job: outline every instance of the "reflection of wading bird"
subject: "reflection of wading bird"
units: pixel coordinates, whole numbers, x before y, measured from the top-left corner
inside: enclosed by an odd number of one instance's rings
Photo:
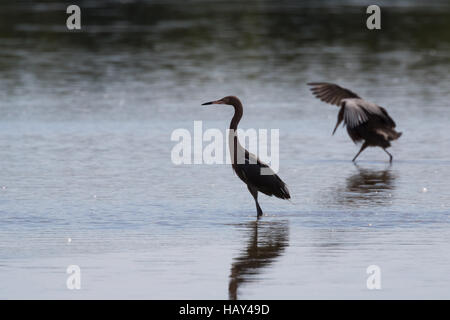
[[[275,196],[282,199],[290,199],[290,195],[286,185],[270,168],[268,165],[262,162],[255,156],[242,147],[238,140],[236,132],[238,124],[242,117],[243,113],[243,108],[239,98],[232,96],[228,96],[219,100],[203,103],[202,105],[220,104],[231,105],[235,108],[235,112],[230,124],[229,141],[229,145],[233,169],[241,180],[247,184],[248,189],[254,198],[256,205],[258,219],[263,213],[258,202],[258,191],[270,196]]]
[[[396,176],[389,167],[382,170],[375,170],[360,168],[356,164],[357,174],[354,173],[346,179],[346,183],[345,188],[340,188],[336,194],[336,199],[338,203],[353,207],[370,206],[388,206],[392,204],[393,193],[395,190],[395,182]]]
[[[354,194],[364,194],[373,193],[378,194],[386,191],[390,191],[394,189],[393,184],[394,177],[389,169],[381,170],[372,170],[359,168],[357,164],[358,174],[354,174],[347,179],[347,192]]]
[[[377,105],[364,100],[350,90],[342,88],[337,85],[329,83],[307,83],[312,86],[311,90],[316,97],[325,102],[340,106],[337,123],[333,133],[334,134],[339,124],[343,121],[347,128],[347,132],[354,142],[364,141],[360,150],[353,160],[354,162],[360,154],[369,146],[374,147],[379,146],[390,156],[390,162],[392,162],[393,157],[386,149],[392,146],[390,142],[399,138],[402,133],[395,130],[396,124],[383,107]]]
[[[242,250],[240,255],[234,259],[231,268],[229,287],[229,299],[238,300],[238,291],[239,287],[246,283],[257,281],[257,275],[262,272],[262,269],[271,265],[284,253],[285,249],[289,244],[289,237],[288,224],[282,221],[280,222],[272,223],[251,222],[253,223],[242,225],[249,231],[249,239],[246,248]]]

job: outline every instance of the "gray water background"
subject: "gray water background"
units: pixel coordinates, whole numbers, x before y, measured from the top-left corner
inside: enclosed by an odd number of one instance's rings
[[[132,298],[193,299],[402,298],[449,298],[450,271],[450,138],[449,129],[450,4],[445,1],[381,1],[382,30],[368,31],[365,25],[367,2],[362,1],[122,1],[78,1],[82,11],[82,30],[69,32],[65,26],[66,2],[2,1],[0,8],[0,298]],[[232,116],[232,108],[203,108],[199,104],[231,94],[239,96],[245,106],[240,128],[280,129],[280,176],[289,186],[292,202],[260,196],[260,203],[266,216],[256,225],[253,198],[227,165],[174,165],[171,161],[171,132],[179,127],[193,131],[193,121],[203,120],[203,129],[220,128],[224,133]],[[366,150],[355,167],[350,161],[358,150],[342,128],[332,137],[338,109],[313,98],[305,83],[312,81],[331,81],[349,88],[363,97],[387,108],[403,135],[390,150],[396,158],[391,166],[381,148]],[[81,266],[82,290],[66,289],[66,267],[73,264]],[[366,268],[374,263],[382,269],[382,290],[368,290]]]

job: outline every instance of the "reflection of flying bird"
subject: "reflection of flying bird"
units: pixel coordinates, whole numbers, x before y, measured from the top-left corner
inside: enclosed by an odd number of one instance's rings
[[[359,194],[378,193],[392,190],[394,177],[389,169],[383,170],[374,170],[364,169],[358,168],[358,173],[351,176],[347,179],[347,192],[354,194]]]
[[[393,191],[395,190],[395,183],[396,175],[391,171],[390,167],[382,170],[375,170],[356,167],[358,171],[347,178],[345,188],[339,188],[335,195],[336,202],[347,206],[357,207],[380,206],[388,206],[392,204]]]
[[[334,134],[339,124],[343,121],[347,128],[348,134],[355,143],[364,141],[360,150],[352,161],[356,161],[357,157],[368,147],[380,147],[390,156],[390,162],[392,162],[393,157],[386,149],[391,146],[391,141],[396,140],[403,134],[395,130],[396,125],[394,121],[383,107],[364,100],[350,90],[341,87],[335,84],[320,82],[322,83],[307,83],[312,86],[311,90],[316,97],[325,102],[340,106],[337,123],[333,133]]]
[[[263,213],[258,202],[258,191],[270,196],[275,196],[282,199],[290,199],[290,195],[286,185],[272,170],[269,166],[261,161],[254,155],[250,153],[240,145],[236,132],[238,124],[242,117],[243,113],[243,108],[239,98],[232,96],[228,96],[219,100],[203,103],[202,105],[220,104],[233,105],[235,112],[230,124],[229,141],[229,145],[233,169],[241,180],[247,185],[248,189],[254,198],[256,205],[258,219]]]

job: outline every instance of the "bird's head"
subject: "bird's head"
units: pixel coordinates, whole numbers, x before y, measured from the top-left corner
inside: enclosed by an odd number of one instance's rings
[[[201,104],[203,105],[220,104],[231,105],[236,106],[234,105],[240,104],[240,102],[238,98],[234,96],[227,96],[223,98],[215,101],[212,101]]]

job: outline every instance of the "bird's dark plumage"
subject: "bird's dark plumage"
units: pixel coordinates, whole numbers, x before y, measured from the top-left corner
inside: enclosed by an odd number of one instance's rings
[[[338,116],[338,120],[335,128],[333,134],[341,122],[343,121],[349,135],[354,142],[363,142],[360,152],[354,157],[353,162],[365,148],[378,146],[384,149],[392,162],[392,155],[386,149],[391,146],[391,141],[398,139],[402,133],[395,130],[396,124],[383,107],[377,105],[362,99],[358,95],[351,91],[335,84],[322,82],[307,83],[312,86],[311,90],[316,97],[325,102],[337,105],[341,107]]]
[[[232,96],[228,96],[219,100],[204,103],[203,105],[220,104],[233,105],[235,112],[230,124],[229,141],[230,154],[232,158],[232,168],[241,180],[246,184],[249,191],[252,195],[255,201],[258,218],[264,214],[261,209],[258,202],[258,191],[270,196],[275,196],[282,199],[290,199],[290,195],[286,184],[273,171],[269,166],[261,161],[254,155],[250,153],[240,145],[236,132],[238,124],[243,114],[243,108],[239,98]]]
[[[343,99],[354,98],[359,99],[360,97],[351,91],[334,84],[323,82],[312,82],[307,84],[314,87],[310,88],[314,95],[322,101],[339,106],[340,106]]]
[[[272,170],[269,166],[258,159],[252,154],[245,150],[245,164],[237,164],[232,167],[241,180],[248,185],[255,187],[258,191],[270,196],[274,196],[283,199],[290,199],[290,195],[286,185]],[[269,170],[273,174],[261,174],[261,169]]]

